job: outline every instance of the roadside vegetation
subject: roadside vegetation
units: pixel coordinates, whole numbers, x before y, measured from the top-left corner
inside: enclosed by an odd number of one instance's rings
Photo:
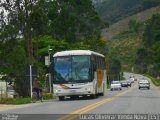
[[[57,98],[51,93],[43,93],[42,96],[43,96],[43,100],[51,100]]]
[[[137,50],[137,58],[135,62],[136,68],[137,69],[139,73],[146,73],[152,76],[156,77],[160,76],[160,53],[160,28],[157,26],[160,26],[160,14],[156,14],[152,16],[152,18],[147,21],[146,22],[145,26],[145,30],[144,30],[142,39],[143,43],[143,46]]]
[[[155,78],[149,75],[146,75],[147,77],[151,79],[152,82],[155,86],[160,87],[160,79]]]
[[[15,105],[26,104],[31,103],[31,98],[1,98],[0,100],[0,104],[11,104]]]
[[[2,97],[4,98],[0,98],[0,104],[11,104],[15,105],[26,104],[32,103],[32,99],[29,97],[20,97],[10,98],[6,98]],[[52,100],[56,98],[55,97],[52,93],[44,93],[42,94],[43,98],[44,101],[48,100]]]

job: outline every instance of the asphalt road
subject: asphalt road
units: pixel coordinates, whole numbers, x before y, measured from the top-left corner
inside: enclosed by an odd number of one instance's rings
[[[54,120],[55,118],[53,117],[59,118],[59,116],[58,115],[63,114],[149,114],[160,114],[160,91],[155,87],[151,84],[151,86],[150,90],[146,89],[143,89],[139,90],[138,87],[138,81],[132,84],[132,87],[124,88],[120,91],[113,91],[107,90],[107,94],[105,96],[97,98],[98,99],[83,99],[83,98],[76,100],[69,100],[62,101],[54,100],[49,102],[37,103],[30,105],[26,107],[15,109],[14,110],[2,111],[0,113],[19,114],[25,114],[23,117],[26,115],[26,120],[28,119],[29,120],[29,116],[33,118],[33,116],[27,114],[40,114],[37,116],[39,116],[38,120],[50,120],[50,119]],[[78,116],[64,115],[58,120],[69,120],[74,119]],[[144,76],[139,75],[135,74],[134,75],[138,80],[144,77]],[[125,77],[128,78],[134,74],[126,73],[125,72]],[[53,114],[59,114],[56,116],[53,116]],[[45,114],[51,114],[49,115],[44,115]],[[83,115],[82,118],[80,119],[83,119]],[[25,120],[25,118],[22,119]]]

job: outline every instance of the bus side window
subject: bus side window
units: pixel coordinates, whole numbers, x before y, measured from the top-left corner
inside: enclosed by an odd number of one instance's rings
[[[93,64],[93,69],[94,73],[96,70],[96,66],[97,65]]]
[[[99,69],[99,65],[98,56],[96,56],[96,67],[97,65],[96,69]]]
[[[103,65],[102,64],[102,58],[99,58],[100,66],[100,68],[101,70]]]
[[[93,56],[92,66],[93,68],[93,72],[95,72],[97,68],[96,59],[96,58],[97,57]]]

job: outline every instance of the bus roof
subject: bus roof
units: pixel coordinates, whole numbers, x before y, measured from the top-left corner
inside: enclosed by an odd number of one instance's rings
[[[105,57],[105,56],[99,53],[88,50],[70,50],[68,51],[64,51],[58,52],[53,55],[53,57],[62,56],[76,55],[95,55],[103,57]]]

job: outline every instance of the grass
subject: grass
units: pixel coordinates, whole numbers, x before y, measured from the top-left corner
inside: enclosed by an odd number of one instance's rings
[[[152,82],[155,86],[160,87],[160,79],[157,79],[149,75],[146,75],[147,77],[151,79]]]
[[[0,104],[11,104],[15,105],[26,104],[31,103],[31,98],[1,98],[0,100]]]
[[[25,97],[27,98],[0,98],[0,104],[10,104],[14,105],[27,104],[32,103],[32,99],[29,97]],[[50,100],[55,98],[55,96],[51,93],[43,93],[43,99],[46,100]]]

